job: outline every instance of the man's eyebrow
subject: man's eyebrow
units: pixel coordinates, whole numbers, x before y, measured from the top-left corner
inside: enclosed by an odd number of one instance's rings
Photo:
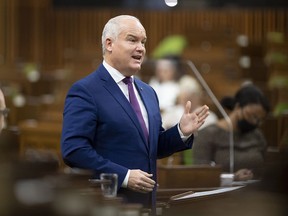
[[[127,34],[127,37],[132,37],[136,38],[138,37],[132,34]]]
[[[127,37],[129,37],[138,38],[136,39],[141,38],[137,36],[132,34],[127,34],[126,38]],[[147,40],[147,37],[145,37],[141,40]]]

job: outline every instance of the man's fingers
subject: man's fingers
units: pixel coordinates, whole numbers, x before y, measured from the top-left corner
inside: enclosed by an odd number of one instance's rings
[[[199,118],[200,117],[204,115],[209,111],[209,107],[207,105],[203,105],[203,106],[196,110],[196,114]]]
[[[185,109],[184,113],[187,114],[189,114],[191,109],[191,101],[187,101],[186,106],[185,104]]]
[[[154,174],[150,174],[141,170],[139,171],[144,175],[148,177],[152,177],[153,175]]]
[[[209,114],[209,107],[206,105],[203,106],[195,112],[198,118],[198,122],[201,122],[205,120]]]
[[[140,184],[135,186],[135,190],[139,192],[144,193],[152,192],[154,188],[154,184],[142,183]]]
[[[140,186],[135,190],[141,193],[148,193],[153,191],[153,188],[148,188],[144,186]]]
[[[141,179],[142,181],[150,185],[155,185],[156,182],[152,179],[151,179],[153,175],[154,174],[145,173],[147,172],[142,171],[143,175],[144,175]]]
[[[156,183],[152,178],[153,174],[150,174],[141,170],[131,170],[131,174],[134,173],[133,174],[134,177],[132,177],[132,175],[129,176],[131,177],[134,179],[131,183],[131,184],[130,188],[135,191],[143,193],[147,193],[153,191],[153,187],[154,188]]]

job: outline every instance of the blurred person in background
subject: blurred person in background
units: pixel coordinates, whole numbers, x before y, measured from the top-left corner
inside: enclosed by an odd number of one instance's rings
[[[179,80],[179,93],[177,99],[176,105],[170,107],[166,109],[162,112],[162,120],[164,128],[168,129],[176,124],[179,120],[185,108],[186,101],[191,101],[191,110],[195,111],[203,105],[204,101],[204,94],[202,89],[200,85],[195,78],[190,75],[183,75]],[[192,149],[189,149],[175,154],[179,157],[172,158],[176,155],[169,156],[167,163],[172,161],[172,163],[178,163],[188,165],[193,164],[193,158],[191,157],[192,153]],[[199,129],[201,130],[209,125],[217,122],[218,116],[210,109],[209,114],[204,123]],[[162,163],[166,163],[166,158],[159,162]]]
[[[259,127],[270,112],[270,106],[267,99],[259,88],[251,84],[247,84],[240,88],[235,95],[236,96],[230,98],[229,105],[229,109],[234,108],[228,113],[233,126],[234,140],[234,169],[235,171],[234,180],[248,180],[260,177],[263,169],[267,144],[264,136],[260,130]],[[192,149],[192,157],[194,161],[194,164],[212,164],[221,165],[224,172],[229,172],[230,162],[229,126],[226,120],[223,118],[218,121],[214,124],[210,125],[199,131]]]
[[[163,127],[167,129],[174,125],[178,122],[182,115],[187,101],[191,101],[191,110],[195,110],[200,107],[201,107],[204,102],[204,95],[202,89],[200,85],[197,81],[196,79],[189,75],[183,75],[179,80],[178,84],[179,86],[179,93],[176,100],[176,104],[175,105],[170,107],[163,111],[162,116]],[[209,114],[204,123],[199,129],[200,130],[209,125],[216,122],[218,119],[217,115],[212,111],[210,109]]]
[[[178,71],[177,62],[175,59],[167,57],[168,58],[157,59],[155,63],[155,75],[150,79],[149,84],[156,92],[159,100],[159,104],[161,112],[163,112],[167,109],[175,105],[179,92],[178,75]]]
[[[6,107],[5,98],[2,90],[0,88],[0,135],[2,131],[6,124],[5,119],[7,116],[9,111]]]

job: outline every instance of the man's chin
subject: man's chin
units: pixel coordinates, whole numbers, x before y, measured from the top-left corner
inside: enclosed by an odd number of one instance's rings
[[[137,73],[141,68],[141,64],[137,65],[133,65],[133,68],[132,66],[131,71],[133,71],[133,73]]]

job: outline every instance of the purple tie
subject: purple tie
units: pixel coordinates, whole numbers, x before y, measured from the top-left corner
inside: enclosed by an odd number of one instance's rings
[[[148,140],[148,131],[143,118],[139,104],[136,97],[132,83],[132,79],[131,77],[127,77],[123,79],[123,82],[127,85],[128,85],[129,98],[131,106],[132,106],[137,116],[143,131],[145,136],[146,140]]]

